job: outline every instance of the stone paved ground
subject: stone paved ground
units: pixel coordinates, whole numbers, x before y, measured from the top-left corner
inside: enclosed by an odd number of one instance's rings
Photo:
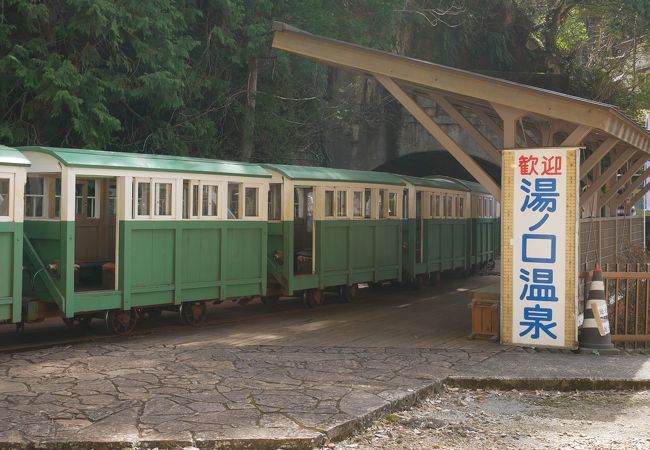
[[[544,352],[538,353],[509,349],[490,343],[465,340],[468,330],[459,325],[467,322],[465,289],[491,281],[487,278],[445,284],[446,296],[434,290],[408,294],[395,292],[377,296],[373,309],[358,305],[333,305],[316,312],[287,313],[270,320],[150,335],[20,353],[0,355],[0,448],[59,448],[100,449],[133,447],[162,449],[194,445],[203,448],[309,448],[342,436],[390,410],[412,403],[416,398],[439,388],[442,381],[470,387],[478,378],[502,386],[516,378],[536,384],[564,379],[591,386],[594,380],[608,380],[639,388],[650,383],[650,360],[648,356],[601,357]],[[446,342],[444,347],[409,348],[409,342],[428,342]],[[439,337],[429,328],[435,322]],[[455,334],[444,325],[453,323]]]

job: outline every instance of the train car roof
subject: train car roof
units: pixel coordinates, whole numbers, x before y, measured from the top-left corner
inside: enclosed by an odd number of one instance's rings
[[[30,166],[31,164],[29,160],[21,153],[17,150],[0,144],[0,165],[21,166]]]
[[[270,178],[271,177],[260,165],[238,162],[216,160],[212,159],[148,154],[129,153],[94,150],[30,146],[18,148],[23,151],[32,151],[47,154],[55,158],[67,167],[76,167],[151,171],[212,174],[237,176]]]
[[[440,180],[447,180],[465,188],[461,190],[473,192],[478,192],[482,193],[489,194],[489,191],[480,184],[476,182],[465,180],[455,178],[441,175],[435,175],[428,178]]]
[[[420,187],[425,187],[439,189],[457,190],[466,191],[470,190],[467,187],[460,185],[452,180],[445,178],[433,178],[435,177],[428,178],[416,177],[404,175],[398,175],[402,178],[409,183],[415,186]]]
[[[275,171],[292,180],[317,181],[328,181],[348,183],[355,183],[378,184],[404,186],[405,182],[398,176],[394,174],[381,172],[367,171],[344,169],[337,169],[321,167],[287,165],[273,164],[266,164],[262,166]]]

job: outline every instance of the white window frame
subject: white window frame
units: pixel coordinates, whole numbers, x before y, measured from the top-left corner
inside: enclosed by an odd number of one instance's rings
[[[144,219],[153,220],[174,220],[176,217],[176,180],[172,178],[142,177],[135,177],[133,180],[133,197],[132,201],[133,209],[133,216],[134,220]],[[172,184],[171,199],[171,215],[157,215],[156,195],[155,188],[156,183],[167,184]],[[138,196],[138,186],[140,183],[145,184],[149,184],[149,214],[145,215],[138,214],[137,202]]]
[[[37,173],[30,176],[28,175],[26,179],[25,192],[24,196],[25,206],[25,219],[34,220],[40,220],[49,219],[49,204],[47,192],[49,187],[48,177],[44,174]],[[29,195],[26,193],[27,189],[27,183],[30,178],[40,178],[43,180],[42,209],[42,215],[38,216],[28,215],[28,211],[26,207],[26,201],[27,197],[34,197],[34,195]]]
[[[0,222],[13,222],[15,213],[14,209],[15,197],[15,173],[10,173],[0,172],[0,179],[9,179],[8,200],[8,216],[0,216]]]
[[[357,220],[364,220],[365,194],[365,190],[353,189],[351,197],[352,197],[351,210],[352,208],[351,215],[352,219]],[[355,215],[354,206],[355,196],[356,194],[360,195],[360,215]]]
[[[347,189],[335,189],[335,218],[342,220],[349,218],[350,214],[350,210],[349,193]],[[345,213],[340,215],[339,212],[339,199],[341,193],[345,199]]]

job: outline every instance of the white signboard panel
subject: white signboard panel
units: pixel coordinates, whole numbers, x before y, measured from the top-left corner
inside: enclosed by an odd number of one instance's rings
[[[504,152],[504,198],[502,203],[504,210],[504,248],[502,252],[507,270],[512,274],[503,278],[502,294],[507,298],[503,305],[504,320],[509,322],[503,331],[510,331],[509,336],[503,336],[504,342],[522,345],[570,348],[575,348],[574,332],[576,328],[577,282],[577,182],[577,149],[555,148],[509,150]]]

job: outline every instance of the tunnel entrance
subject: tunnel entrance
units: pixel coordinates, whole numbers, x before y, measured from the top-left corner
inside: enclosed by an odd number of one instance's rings
[[[448,152],[432,151],[413,153],[398,158],[392,159],[374,169],[378,171],[396,173],[406,175],[423,177],[430,175],[443,175],[473,181],[474,179],[466,169],[452,156]],[[501,175],[501,169],[497,165],[479,158],[473,158],[497,183],[500,183]]]

